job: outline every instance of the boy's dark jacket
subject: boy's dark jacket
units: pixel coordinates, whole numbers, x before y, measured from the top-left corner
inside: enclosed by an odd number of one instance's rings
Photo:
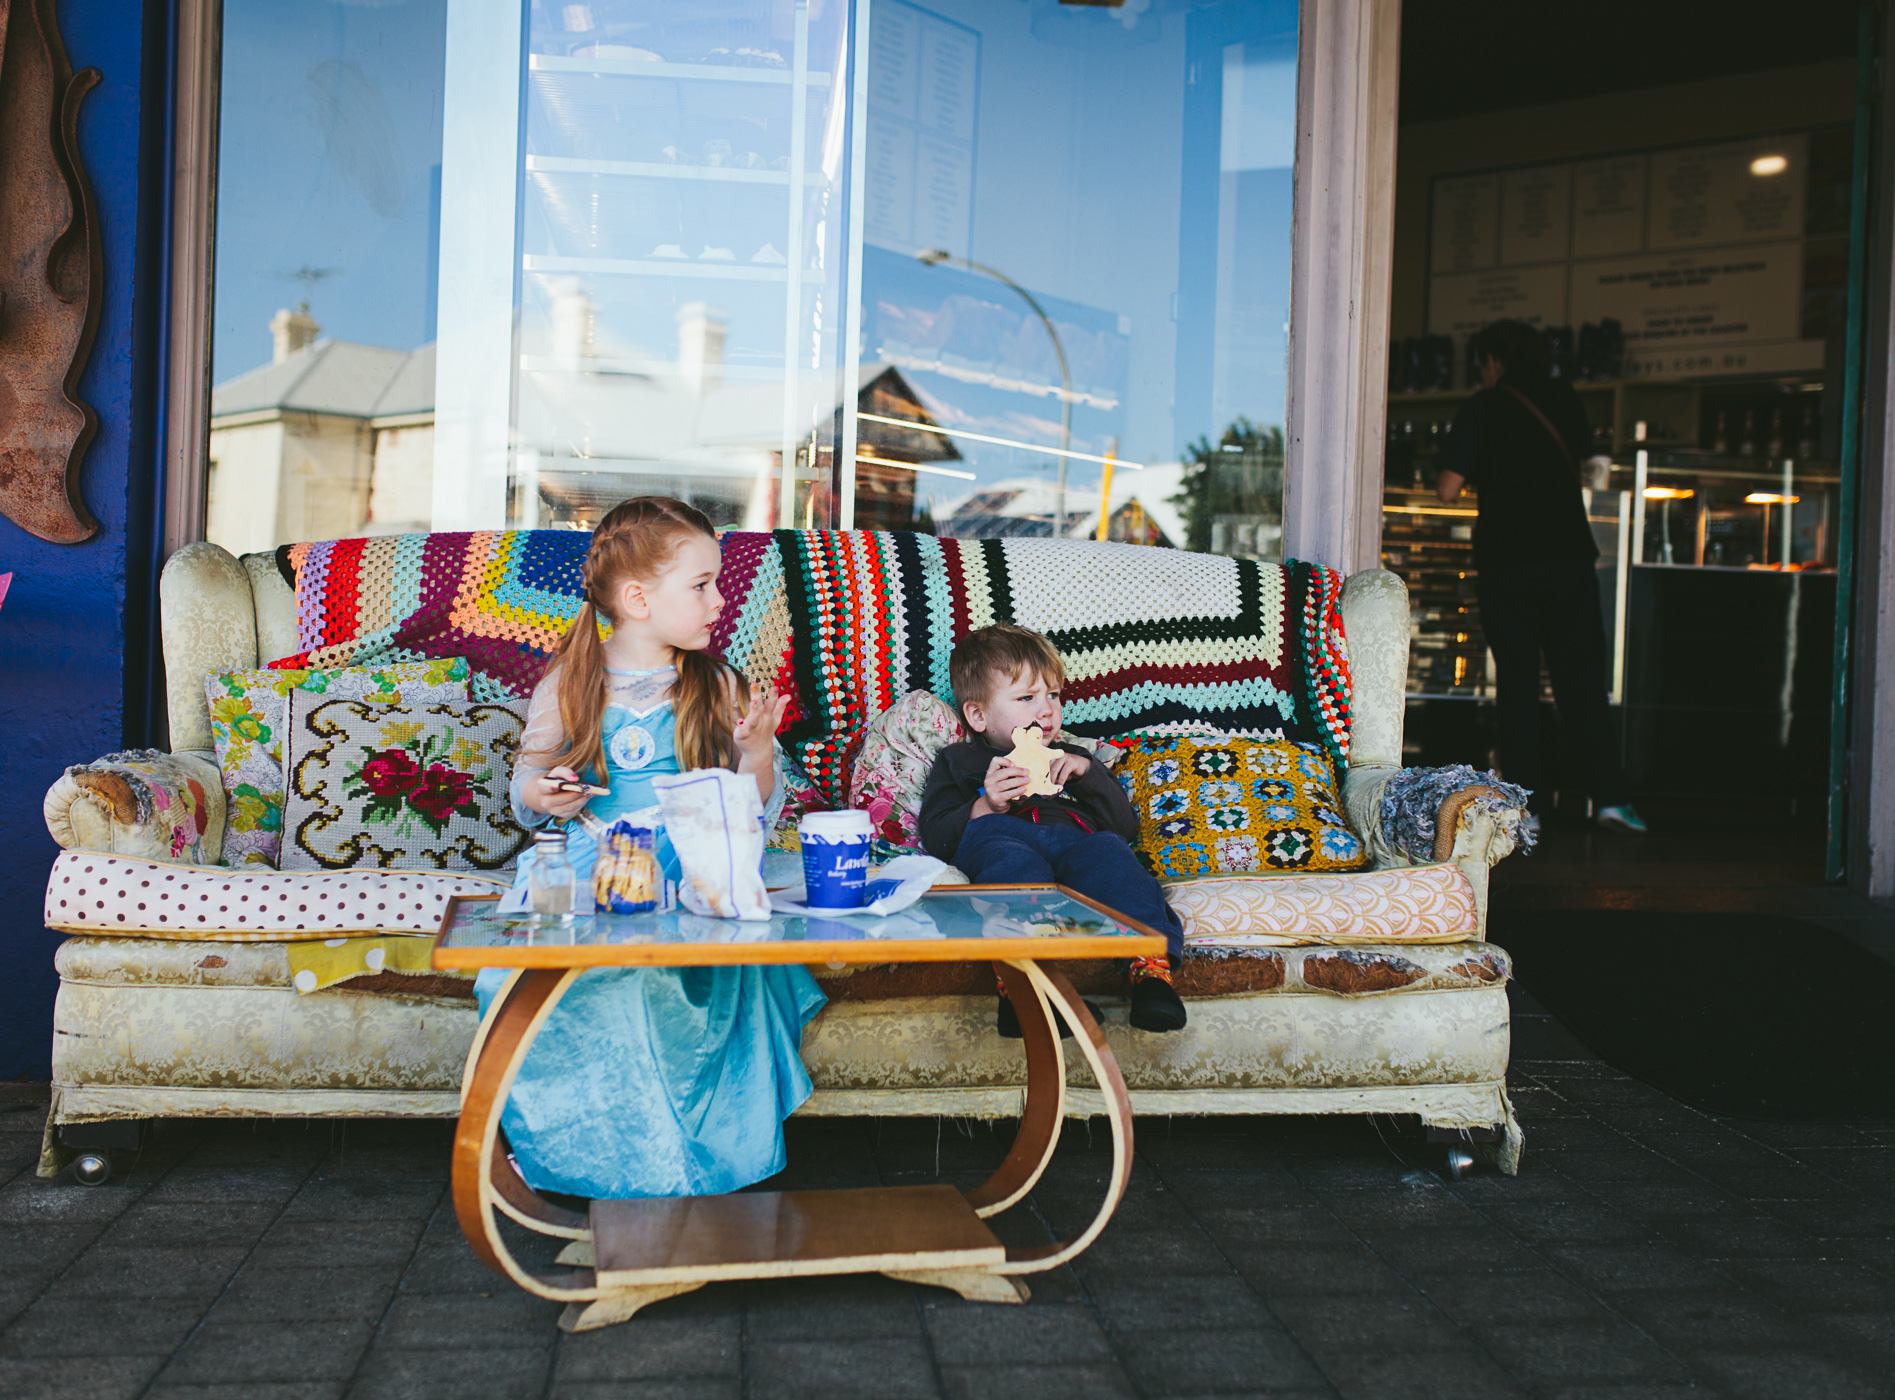
[[[972,741],[951,744],[937,756],[925,786],[918,823],[918,834],[925,851],[951,863],[961,843],[972,805],[978,797],[992,760],[1004,752],[987,743],[983,734]],[[1075,811],[1092,830],[1117,834],[1130,843],[1137,841],[1140,821],[1119,783],[1101,763],[1076,745],[1049,742],[1047,746],[1090,759],[1086,773],[1068,780],[1058,797],[1033,797],[1017,801],[1007,815],[1026,816],[1030,807]]]

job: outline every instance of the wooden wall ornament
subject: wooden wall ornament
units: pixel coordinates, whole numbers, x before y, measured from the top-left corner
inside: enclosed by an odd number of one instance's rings
[[[95,412],[78,397],[78,386],[97,331],[103,268],[96,203],[80,159],[77,131],[81,103],[102,78],[96,67],[74,73],[57,26],[55,0],[0,0],[0,391],[0,513],[30,533],[55,543],[77,544],[91,538],[100,528],[79,495],[78,470],[99,423]]]

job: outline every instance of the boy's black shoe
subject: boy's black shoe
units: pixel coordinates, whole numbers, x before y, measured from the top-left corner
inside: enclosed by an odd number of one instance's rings
[[[1023,1039],[1023,1031],[1015,1008],[1010,998],[1003,993],[999,995],[996,1018],[996,1031],[1001,1038]],[[1053,1013],[1055,1024],[1062,1039],[1071,1038],[1073,1032],[1055,1006]],[[1082,999],[1085,1008],[1095,1021],[1102,1024],[1103,1016],[1100,1007],[1089,999]]]
[[[1171,983],[1160,977],[1153,976],[1140,979],[1132,985],[1129,1019],[1133,1027],[1152,1033],[1172,1032],[1184,1028],[1187,1022],[1186,1008]]]

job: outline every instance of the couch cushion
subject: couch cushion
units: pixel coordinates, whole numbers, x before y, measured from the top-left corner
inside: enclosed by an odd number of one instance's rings
[[[1186,944],[1261,945],[1411,943],[1451,943],[1480,937],[1479,912],[1472,884],[1457,864],[1447,864],[1342,873],[1297,873],[1214,876],[1165,884],[1166,900],[1183,921]]]
[[[220,942],[77,936],[65,940],[55,952],[55,967],[64,983],[111,987],[271,988],[302,991],[296,984],[298,951],[312,945],[281,942],[241,944]],[[340,991],[429,999],[450,1004],[473,1003],[473,977],[470,973],[398,970],[360,973],[331,981]],[[403,940],[415,944],[425,956],[432,940],[417,937]],[[357,946],[381,941],[365,940],[324,940]]]
[[[1279,869],[1356,870],[1368,862],[1363,845],[1341,812],[1332,758],[1320,745],[1228,735],[1137,734],[1114,740],[1128,752],[1115,771],[1142,825],[1135,848],[1142,862],[1161,879]]]
[[[128,858],[87,851],[66,851],[56,859],[47,886],[43,921],[50,928],[72,932],[149,938],[248,942],[293,941],[392,931],[432,933],[438,929],[450,896],[491,894],[509,882],[472,873],[366,870],[333,872],[243,871]]]

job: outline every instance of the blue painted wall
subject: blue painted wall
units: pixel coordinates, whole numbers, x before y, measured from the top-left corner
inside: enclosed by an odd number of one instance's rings
[[[64,768],[144,739],[151,522],[155,495],[155,358],[163,195],[155,175],[163,169],[164,8],[157,0],[61,0],[60,22],[75,69],[96,65],[104,77],[81,111],[80,144],[97,195],[105,266],[100,329],[80,391],[101,419],[81,472],[81,492],[102,530],[79,547],[47,544],[0,517],[0,571],[16,575],[0,612],[0,1080],[48,1078],[55,976],[51,957],[62,936],[45,931],[40,918],[45,880],[56,851],[41,817],[41,797]]]

